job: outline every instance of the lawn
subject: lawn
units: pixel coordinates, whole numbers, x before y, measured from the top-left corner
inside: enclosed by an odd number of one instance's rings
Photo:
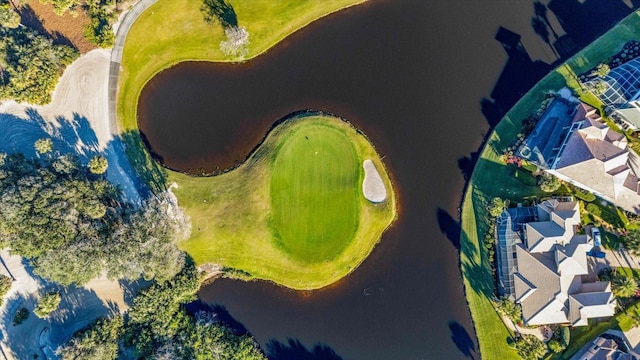
[[[199,264],[212,263],[244,271],[259,279],[269,280],[293,289],[312,289],[326,286],[347,275],[367,257],[396,216],[395,198],[390,180],[378,155],[368,140],[347,122],[326,115],[300,115],[282,123],[273,129],[257,150],[239,167],[230,172],[213,177],[199,178],[177,173],[169,173],[169,181],[175,181],[179,186],[174,192],[193,223],[192,237],[178,245]],[[383,203],[375,204],[363,198],[361,185],[365,174],[361,163],[366,159],[371,159],[380,173],[390,195]]]
[[[183,61],[240,61],[241,59],[224,56],[218,45],[225,37],[223,29],[220,25],[206,23],[200,9],[203,0],[158,0],[158,2],[142,13],[132,26],[126,38],[121,65],[117,103],[117,115],[122,131],[137,130],[136,116],[138,99],[144,85],[156,74],[162,70]],[[341,9],[364,2],[364,0],[228,0],[238,20],[238,26],[243,27],[248,31],[250,43],[244,61],[260,55],[289,35],[315,20]]]
[[[630,15],[615,27],[543,78],[511,109],[488,137],[467,187],[461,213],[461,266],[464,278],[467,299],[472,315],[479,344],[481,357],[487,359],[518,359],[516,352],[507,346],[506,338],[509,334],[493,308],[490,300],[494,293],[494,283],[491,274],[491,266],[481,242],[488,228],[486,203],[495,197],[510,199],[512,203],[521,201],[526,198],[543,195],[539,189],[517,179],[501,159],[501,154],[513,141],[522,128],[521,121],[538,109],[547,91],[555,91],[566,85],[574,89],[582,100],[600,109],[601,105],[593,95],[582,90],[575,79],[576,75],[594,67],[614,54],[623,46],[626,41],[640,37],[640,13],[636,12]],[[577,331],[572,341],[571,350],[577,349],[596,335],[594,331]],[[592,328],[597,332],[610,325],[605,324]]]
[[[332,127],[315,124],[292,131],[282,139],[283,143],[276,155],[271,171],[270,191],[272,214],[272,233],[283,250],[301,262],[310,263],[334,259],[349,243],[344,239],[352,239],[358,226],[359,204],[357,200],[361,193],[359,183],[359,163],[353,146],[345,133]]]

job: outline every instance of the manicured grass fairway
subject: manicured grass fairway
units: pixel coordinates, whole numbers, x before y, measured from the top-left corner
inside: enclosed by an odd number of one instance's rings
[[[293,257],[303,262],[313,262],[333,259],[342,251],[356,232],[359,219],[359,204],[357,200],[361,193],[359,183],[360,165],[351,141],[342,131],[326,126],[313,124],[291,132],[285,139],[275,158],[272,168],[270,186],[272,213],[272,231],[279,245]]]
[[[504,163],[500,159],[500,155],[506,147],[510,145],[520,131],[522,120],[538,109],[546,91],[557,90],[564,86],[568,86],[578,92],[582,101],[601,109],[601,105],[592,93],[583,93],[575,79],[575,75],[592,68],[617,52],[627,40],[640,38],[640,12],[635,12],[594,42],[546,76],[527,93],[505,116],[490,135],[481,153],[466,191],[462,208],[461,233],[461,265],[464,278],[467,300],[472,314],[482,359],[519,359],[517,353],[508,347],[506,340],[509,334],[496,312],[490,300],[493,295],[494,285],[488,260],[481,242],[488,228],[486,204],[495,196],[519,202],[523,197],[541,195],[540,190],[534,187],[528,187],[513,177]],[[565,358],[561,353],[547,356],[554,359],[567,358],[609,325],[605,323],[597,327],[581,328],[572,331],[572,341]]]
[[[261,145],[244,164],[228,173],[208,178],[198,178],[176,173],[170,173],[170,180],[180,185],[174,192],[192,220],[193,228],[192,238],[179,244],[198,264],[213,263],[243,270],[257,278],[269,280],[294,289],[312,289],[326,286],[345,276],[359,265],[375,247],[383,232],[393,221],[396,213],[395,200],[390,181],[379,157],[367,139],[344,121],[328,116],[300,116],[288,120],[274,128]],[[389,192],[388,200],[374,205],[363,197],[361,188],[364,172],[361,162],[366,159],[372,159]]]

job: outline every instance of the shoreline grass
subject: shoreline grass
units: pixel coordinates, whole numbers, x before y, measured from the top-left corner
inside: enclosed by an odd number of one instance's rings
[[[467,300],[472,316],[482,359],[519,359],[517,353],[507,345],[506,338],[508,332],[491,304],[494,288],[491,267],[487,258],[486,252],[479,239],[483,239],[488,226],[485,220],[488,216],[486,208],[487,201],[497,197],[517,202],[528,196],[543,195],[538,188],[522,183],[510,174],[508,168],[500,158],[503,151],[513,141],[520,130],[522,120],[538,108],[547,91],[556,91],[564,86],[574,89],[583,101],[602,110],[602,105],[595,96],[581,89],[576,79],[576,75],[592,68],[617,52],[628,40],[640,38],[640,12],[634,12],[606,33],[547,75],[519,100],[497,125],[484,143],[477,163],[463,195],[463,201],[461,209],[461,268],[463,275]],[[570,349],[577,348],[591,339],[591,332],[577,331],[575,339]]]
[[[286,37],[315,21],[343,9],[366,2],[366,0],[325,0],[321,1],[307,0],[288,0],[276,2],[269,0],[229,0],[237,16],[239,26],[248,30],[250,43],[246,57],[242,59],[225,56],[219,48],[219,44],[225,37],[221,25],[206,23],[200,10],[202,0],[160,0],[140,15],[131,28],[125,41],[120,73],[117,100],[117,118],[122,131],[137,130],[137,105],[140,94],[147,82],[160,72],[181,62],[190,61],[232,62],[247,61],[264,53],[276,45]]]
[[[180,243],[179,247],[193,257],[197,265],[211,263],[245,271],[255,278],[272,281],[286,287],[299,290],[317,289],[331,284],[352,272],[371,252],[380,239],[382,234],[391,224],[396,216],[395,194],[383,163],[368,139],[347,122],[330,116],[301,114],[287,120],[274,127],[262,143],[242,165],[232,171],[212,177],[199,178],[173,172],[169,173],[169,181],[177,182],[178,188],[173,190],[181,205],[192,219],[193,231],[191,238]],[[356,203],[359,211],[355,232],[351,239],[343,239],[337,250],[330,246],[323,260],[310,255],[306,249],[287,252],[273,236],[271,215],[273,207],[271,195],[274,164],[280,150],[298,132],[302,133],[317,126],[328,127],[353,147],[355,155],[352,163],[357,165],[357,174],[341,191],[349,187],[358,193]],[[372,204],[362,196],[361,186],[364,175],[361,162],[367,159],[372,159],[390,193],[388,199],[379,204]],[[334,180],[340,181],[345,172],[337,172]],[[322,248],[314,244],[316,250]],[[337,216],[346,216],[343,212]]]

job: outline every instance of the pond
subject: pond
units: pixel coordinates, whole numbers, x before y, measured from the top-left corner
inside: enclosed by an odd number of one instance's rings
[[[369,258],[353,274],[324,289],[306,292],[291,291],[269,283],[220,280],[200,290],[200,299],[223,306],[256,337],[258,341],[278,359],[433,359],[478,358],[473,328],[464,295],[458,261],[458,206],[472,159],[489,128],[557,59],[557,54],[573,53],[616,20],[610,16],[590,28],[590,35],[579,31],[590,16],[571,17],[574,10],[586,15],[602,13],[601,5],[618,18],[631,11],[631,3],[620,1],[562,1],[563,5],[549,4],[547,38],[551,43],[566,34],[571,38],[570,46],[554,48],[531,28],[535,15],[532,1],[457,1],[373,0],[313,23],[290,37],[265,54],[244,64],[183,63],[161,73],[145,87],[139,105],[139,125],[157,158],[170,168],[197,173],[219,171],[242,161],[275,121],[290,113],[305,109],[318,109],[341,115],[361,129],[378,149],[397,187],[401,214],[391,230],[387,231]],[[500,26],[513,32],[504,38],[494,39]],[[520,45],[512,48],[513,33],[521,35]]]

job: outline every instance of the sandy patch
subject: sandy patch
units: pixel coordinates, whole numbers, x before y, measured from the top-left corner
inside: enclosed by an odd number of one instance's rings
[[[375,166],[371,160],[369,158],[363,162],[363,167],[365,172],[365,176],[363,182],[363,191],[364,197],[368,200],[372,202],[377,203],[384,201],[387,197],[387,191],[383,181]]]

